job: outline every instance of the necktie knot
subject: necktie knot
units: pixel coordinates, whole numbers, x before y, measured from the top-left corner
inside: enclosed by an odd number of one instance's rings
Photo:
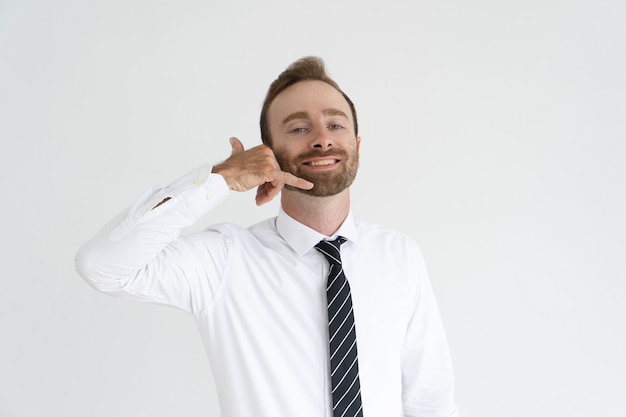
[[[335,240],[322,240],[314,247],[321,253],[322,253],[331,265],[341,265],[340,246],[348,240],[342,236],[338,236]]]

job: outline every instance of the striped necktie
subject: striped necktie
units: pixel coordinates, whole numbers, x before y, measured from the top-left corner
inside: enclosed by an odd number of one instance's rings
[[[350,288],[349,284],[344,273],[340,256],[340,245],[347,240],[343,237],[339,237],[333,241],[321,241],[314,247],[325,256],[330,265],[326,291],[327,295],[329,331],[331,385],[334,417],[363,417],[358,366],[358,360],[356,340],[356,334]]]

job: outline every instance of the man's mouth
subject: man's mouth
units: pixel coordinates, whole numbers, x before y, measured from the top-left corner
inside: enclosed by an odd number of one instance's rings
[[[334,164],[335,164],[339,161],[336,159],[322,159],[324,160],[319,160],[304,162],[305,165],[317,167],[318,166],[326,166]]]

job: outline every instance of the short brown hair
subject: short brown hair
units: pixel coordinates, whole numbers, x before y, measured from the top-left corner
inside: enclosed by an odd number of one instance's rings
[[[357,117],[355,107],[351,100],[340,88],[336,82],[327,75],[324,62],[320,57],[309,56],[300,59],[288,66],[270,86],[266,95],[263,105],[260,117],[260,122],[261,138],[263,143],[271,147],[271,136],[269,131],[268,112],[270,106],[274,99],[283,91],[289,87],[299,82],[309,80],[315,80],[322,81],[330,85],[340,92],[348,103],[352,113],[354,124],[355,135],[358,135],[358,128]]]

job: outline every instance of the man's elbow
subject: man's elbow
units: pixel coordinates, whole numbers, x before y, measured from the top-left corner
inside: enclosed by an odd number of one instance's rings
[[[107,266],[102,262],[102,258],[97,251],[92,250],[90,242],[87,242],[79,249],[75,257],[75,268],[78,274],[92,287],[99,291],[109,293],[119,291],[120,287],[120,282],[119,278],[110,273],[107,273]]]

